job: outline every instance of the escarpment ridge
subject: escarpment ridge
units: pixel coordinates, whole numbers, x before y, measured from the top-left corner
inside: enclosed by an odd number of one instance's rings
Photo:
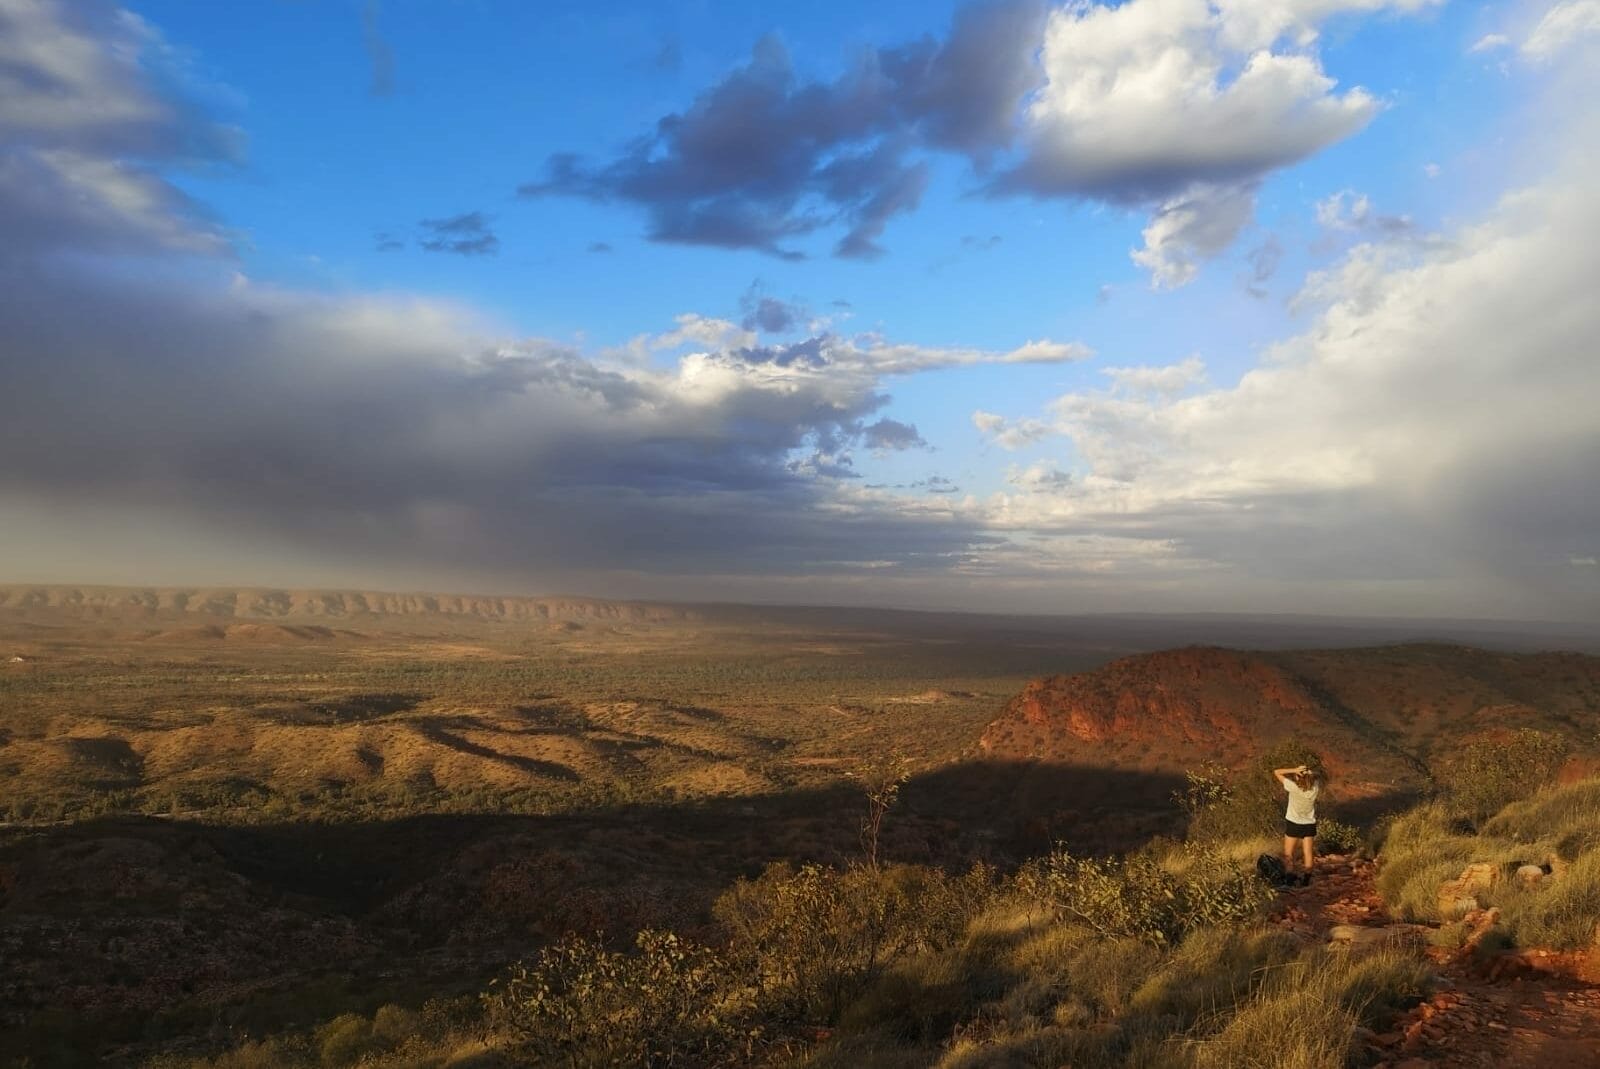
[[[151,587],[0,585],[0,616],[54,620],[120,622],[201,620],[210,621],[369,621],[383,619],[448,619],[516,622],[565,621],[668,622],[695,620],[698,614],[690,607],[586,598],[496,596],[338,590],[226,587]]]

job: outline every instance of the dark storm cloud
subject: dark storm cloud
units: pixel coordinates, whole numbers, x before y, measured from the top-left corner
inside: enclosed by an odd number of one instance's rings
[[[0,497],[10,500],[86,500],[114,515],[118,508],[153,508],[193,524],[196,539],[247,530],[331,555],[363,548],[374,560],[465,559],[502,576],[537,568],[617,568],[693,573],[710,570],[809,574],[855,560],[945,559],[991,539],[969,523],[912,517],[833,499],[835,480],[853,478],[850,448],[902,448],[917,438],[914,428],[869,416],[887,401],[872,378],[822,367],[819,343],[700,357],[727,378],[704,387],[676,374],[611,372],[567,349],[536,341],[484,351],[437,309],[379,302],[314,300],[242,291],[184,295],[81,279],[39,276],[1,293],[0,420],[9,430],[0,451]],[[740,369],[784,368],[781,389]]]
[[[499,239],[489,228],[489,217],[477,210],[445,218],[421,220],[419,224],[428,235],[421,240],[420,245],[425,251],[451,253],[461,255],[484,255],[498,253]]]
[[[371,63],[370,93],[375,96],[387,96],[392,94],[394,87],[394,57],[392,49],[382,34],[380,22],[381,12],[380,0],[368,0],[362,10],[363,41]]]
[[[1011,141],[1014,113],[1023,93],[1037,81],[1037,67],[1028,60],[1043,26],[1043,7],[1032,3],[981,4],[962,11],[943,45],[928,38],[900,48],[869,50],[833,82],[800,80],[782,43],[770,35],[756,44],[749,62],[703,93],[685,111],[661,117],[654,129],[607,163],[592,164],[568,153],[551,156],[543,178],[520,186],[522,196],[564,195],[631,203],[646,209],[652,241],[754,249],[788,259],[802,254],[789,243],[824,227],[844,226],[834,251],[840,257],[871,258],[883,253],[878,240],[893,217],[916,209],[928,179],[927,163],[907,157],[928,147],[956,150],[981,159]]]

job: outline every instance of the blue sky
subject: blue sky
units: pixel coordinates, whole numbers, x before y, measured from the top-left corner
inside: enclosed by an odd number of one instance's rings
[[[1492,4],[1447,0],[1130,0],[1123,4],[514,4],[409,0],[132,0],[119,4],[0,1],[0,79],[23,78],[1,120],[0,238],[12,233],[10,265],[41,288],[5,353],[40,429],[3,459],[39,475],[0,488],[17,521],[1,543],[28,578],[415,585],[969,607],[1292,610],[1419,615],[1585,616],[1595,547],[1551,490],[1549,529],[1468,541],[1447,561],[1393,540],[1431,540],[1409,500],[1482,452],[1459,416],[1383,411],[1405,383],[1406,350],[1360,383],[1386,403],[1358,403],[1336,347],[1356,317],[1377,338],[1422,271],[1472,273],[1472,236],[1503,217],[1512,190],[1553,189],[1589,133],[1573,100],[1595,37],[1594,0]],[[97,351],[82,306],[137,307],[143,294],[151,352],[189,352],[187,364],[128,351],[118,373],[144,368],[216,416],[161,433],[130,425],[111,480],[88,475],[109,463],[48,415],[63,352]],[[275,426],[245,402],[280,396],[281,436],[359,445],[381,427],[404,470],[269,456]],[[1320,392],[1274,398],[1276,425],[1251,428],[1257,390],[1288,389],[1291,370]],[[259,348],[219,355],[228,322],[273,324]],[[111,560],[82,517],[142,534]],[[1489,451],[1514,456],[1519,442],[1584,456],[1593,436],[1554,444],[1531,432]],[[1556,403],[1573,385],[1566,369],[1517,387]],[[1429,470],[1400,470],[1445,439],[1463,444]],[[1446,341],[1406,336],[1421,369]]]

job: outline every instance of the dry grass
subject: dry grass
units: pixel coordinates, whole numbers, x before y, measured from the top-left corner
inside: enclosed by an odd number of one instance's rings
[[[1503,938],[1518,945],[1577,950],[1590,945],[1600,927],[1600,779],[1546,789],[1532,798],[1509,805],[1472,834],[1444,802],[1423,806],[1395,820],[1386,835],[1376,887],[1392,911],[1405,918],[1438,922],[1452,919],[1439,916],[1438,896],[1441,885],[1460,876],[1468,864],[1489,862],[1501,876],[1493,886],[1474,893],[1481,906],[1500,908]],[[1554,875],[1524,888],[1512,875],[1519,864],[1552,864]],[[1457,933],[1446,928],[1440,938],[1448,944]]]

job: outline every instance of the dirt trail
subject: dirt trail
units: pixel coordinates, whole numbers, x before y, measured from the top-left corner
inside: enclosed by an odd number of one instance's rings
[[[1275,922],[1311,939],[1339,938],[1357,945],[1391,940],[1416,944],[1434,962],[1439,981],[1434,996],[1394,1021],[1387,1032],[1366,1037],[1373,1065],[1395,1069],[1595,1069],[1600,1066],[1600,949],[1585,955],[1528,950],[1486,957],[1425,944],[1426,928],[1395,921],[1388,915],[1373,886],[1373,862],[1334,856],[1318,859],[1311,887],[1285,891],[1272,912]]]

